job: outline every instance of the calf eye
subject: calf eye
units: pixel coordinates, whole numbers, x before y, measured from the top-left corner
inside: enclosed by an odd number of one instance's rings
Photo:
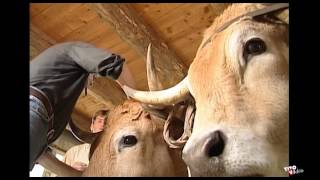
[[[253,38],[246,42],[244,48],[244,53],[243,55],[246,60],[248,60],[251,56],[256,55],[262,54],[262,53],[266,51],[266,45],[264,41],[259,38]]]
[[[122,139],[122,144],[125,146],[132,146],[136,144],[137,142],[137,141],[136,137],[132,135],[127,135],[129,136],[124,136]]]

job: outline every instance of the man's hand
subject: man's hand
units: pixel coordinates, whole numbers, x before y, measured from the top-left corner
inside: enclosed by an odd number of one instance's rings
[[[72,167],[77,170],[82,171],[83,171],[87,168],[87,164],[86,164],[82,162],[77,162],[73,163]]]
[[[122,71],[122,68],[125,61],[126,60],[119,55],[113,54],[109,57],[103,61],[98,65],[99,73],[99,75],[106,77],[109,77],[113,79],[114,80],[118,79]]]

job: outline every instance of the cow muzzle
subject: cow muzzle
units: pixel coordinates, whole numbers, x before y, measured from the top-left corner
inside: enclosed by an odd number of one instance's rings
[[[219,166],[213,166],[216,167],[221,167],[218,165],[221,159],[222,154],[223,154],[226,141],[226,137],[223,132],[219,130],[214,130],[216,131],[210,132],[205,134],[199,138],[194,138],[189,140],[185,146],[183,150],[182,158],[189,167],[191,171],[191,176],[192,174],[193,176],[192,171],[196,171],[199,167],[204,168],[202,167],[207,166],[210,164],[214,164]],[[217,169],[217,173],[222,170]],[[201,175],[206,175],[202,171]],[[207,167],[208,170],[211,167]],[[210,163],[206,163],[209,162],[210,160]]]

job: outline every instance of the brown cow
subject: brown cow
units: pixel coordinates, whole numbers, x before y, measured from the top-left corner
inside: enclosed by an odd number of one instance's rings
[[[105,130],[92,145],[90,150],[92,153],[89,166],[84,173],[83,176],[187,176],[187,169],[181,157],[181,149],[171,149],[166,143],[163,138],[163,134],[164,120],[151,115],[150,113],[144,110],[140,103],[128,100],[123,104],[118,106],[109,113]]]
[[[125,87],[126,94],[144,103],[159,104],[170,104],[175,103],[190,92],[196,101],[196,112],[192,134],[183,150],[183,158],[187,165],[192,176],[280,176],[287,175],[283,168],[288,165],[288,92],[289,88],[288,75],[289,68],[288,47],[288,22],[282,19],[280,15],[287,4],[278,4],[271,6],[264,4],[235,4],[228,7],[221,16],[217,18],[210,28],[206,30],[203,40],[198,50],[195,58],[188,71],[188,77],[175,86],[166,90],[153,92],[146,92],[138,91]],[[268,6],[273,8],[283,6],[275,12],[253,17],[251,12],[259,10]],[[245,14],[242,18],[234,19]]]
[[[90,162],[88,168],[82,173],[72,168],[56,159],[48,153],[41,156],[38,160],[39,163],[59,176],[188,176],[187,168],[181,157],[182,153],[182,149],[173,149],[168,146],[163,137],[163,132],[165,120],[151,114],[143,108],[142,104],[131,100],[127,100],[123,104],[116,107],[109,112],[105,128],[103,132],[98,137],[91,146],[90,153]]]

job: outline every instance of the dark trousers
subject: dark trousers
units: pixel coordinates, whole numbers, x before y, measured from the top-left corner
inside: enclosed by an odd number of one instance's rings
[[[49,125],[48,124],[48,114],[46,109],[42,102],[37,98],[31,95],[30,96],[30,126],[30,135],[30,144],[29,168],[30,172],[32,170],[35,164],[37,159],[47,147],[47,134]]]

